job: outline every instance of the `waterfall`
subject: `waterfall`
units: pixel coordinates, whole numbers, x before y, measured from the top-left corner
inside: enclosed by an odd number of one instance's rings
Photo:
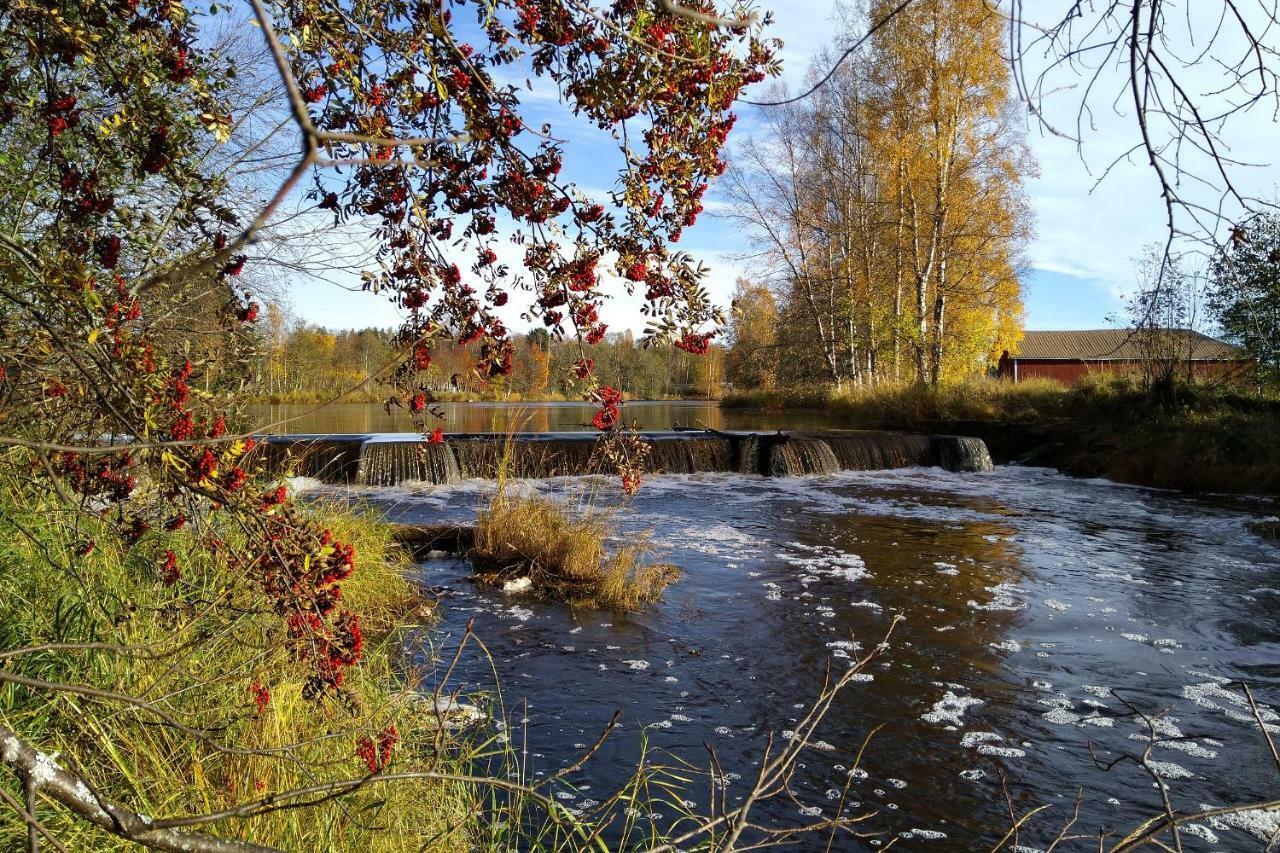
[[[728,471],[732,469],[732,448],[728,439],[715,437],[693,437],[689,438],[664,438],[651,441],[651,449],[648,468],[655,473],[687,473]]]
[[[341,439],[307,438],[284,443],[264,442],[258,445],[265,459],[265,464],[268,470],[313,478],[326,483],[346,483],[356,481],[363,438]]]
[[[495,479],[502,473],[509,477],[543,479],[557,476],[589,474],[593,467],[592,459],[595,443],[588,436],[583,439],[526,439],[495,436],[491,438],[468,438],[449,442],[454,446],[461,474],[467,478]]]
[[[831,447],[825,440],[817,438],[792,437],[776,443],[770,448],[769,471],[774,476],[799,476],[809,474],[829,474],[841,470],[841,465]]]
[[[420,439],[387,441],[359,436],[272,436],[263,442],[261,451],[270,470],[317,478],[327,483],[357,483],[370,486],[388,486],[412,480],[444,485],[465,478],[495,479],[499,476],[536,479],[599,473],[594,435],[584,433],[580,436],[498,435],[462,435],[434,445]],[[934,436],[889,432],[834,432],[801,434],[784,433],[653,435],[647,437],[652,449],[645,467],[652,473],[736,472],[751,475],[796,476],[831,473],[843,470],[874,470],[937,465],[951,471],[983,471],[993,467],[986,445],[981,439],[962,436]]]
[[[826,440],[832,449],[842,470],[868,471],[937,464],[937,456],[933,443],[928,436],[906,433],[882,432],[867,432],[827,436]]]
[[[933,441],[938,451],[939,463],[946,470],[956,472],[990,471],[994,467],[986,443],[980,438],[964,436],[934,436]]]
[[[647,466],[650,471],[656,473],[692,473],[692,466],[691,459],[684,447],[685,440],[681,439],[655,441],[650,443],[651,448]]]
[[[409,481],[418,481],[436,484],[452,483],[460,480],[460,470],[452,448],[448,443],[431,443],[423,441],[366,441],[362,446],[359,462],[358,483],[369,486],[390,486]]]
[[[741,474],[761,474],[761,451],[762,443],[759,435],[751,434],[739,438],[737,442],[737,471]]]
[[[691,463],[691,467],[694,472],[721,472],[733,470],[733,450],[729,439],[716,437],[694,439],[688,443],[687,450]]]

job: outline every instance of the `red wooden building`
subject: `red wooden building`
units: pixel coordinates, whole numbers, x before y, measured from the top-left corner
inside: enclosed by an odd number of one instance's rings
[[[1014,353],[1004,351],[999,362],[999,376],[1017,382],[1032,378],[1050,378],[1068,385],[1089,374],[1107,372],[1143,372],[1152,362],[1154,352],[1159,358],[1186,361],[1195,377],[1202,379],[1241,379],[1251,374],[1252,362],[1244,358],[1238,349],[1226,343],[1191,330],[1173,329],[1159,331],[1160,339],[1153,340],[1129,329],[1102,329],[1096,330],[1046,331],[1026,331]]]

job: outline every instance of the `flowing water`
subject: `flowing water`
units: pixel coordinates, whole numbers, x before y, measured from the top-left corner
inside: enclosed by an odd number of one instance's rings
[[[636,615],[590,611],[472,586],[465,565],[447,557],[421,564],[422,582],[442,592],[442,624],[414,637],[409,647],[428,684],[440,673],[430,648],[447,654],[469,620],[492,652],[507,708],[514,709],[513,741],[527,750],[532,773],[552,773],[592,742],[617,708],[622,726],[558,794],[569,807],[588,808],[624,779],[645,730],[653,746],[703,766],[713,745],[733,800],[745,793],[770,730],[784,739],[805,712],[829,660],[838,668],[880,640],[896,615],[904,616],[886,653],[838,699],[799,769],[794,786],[816,813],[782,800],[760,806],[763,820],[798,822],[833,814],[850,773],[851,755],[878,724],[845,803],[846,814],[873,813],[864,826],[874,837],[840,840],[834,849],[876,849],[897,836],[899,849],[987,849],[1010,824],[1002,779],[1016,813],[1049,804],[1019,835],[1025,850],[1041,849],[1071,814],[1078,789],[1083,791],[1076,831],[1127,830],[1161,808],[1151,777],[1128,760],[1102,770],[1122,755],[1142,756],[1150,728],[1130,712],[1166,709],[1150,759],[1180,810],[1275,797],[1280,777],[1236,680],[1249,681],[1273,736],[1280,729],[1280,548],[1251,534],[1246,524],[1274,513],[1274,504],[1246,499],[1199,499],[1011,466],[972,474],[917,468],[782,478],[725,473],[655,476],[619,513],[623,539],[649,531],[658,553],[686,570],[658,607]],[[356,496],[401,522],[468,521],[493,484],[468,479],[452,485],[403,484],[393,488],[318,488]],[[1187,850],[1256,850],[1277,826],[1275,814],[1201,822],[1183,838]],[[611,480],[559,478],[514,486],[577,501],[586,491],[607,502],[617,496]],[[477,692],[494,688],[489,661],[467,653],[454,681]],[[706,786],[686,793],[696,808],[706,808]],[[798,464],[819,471],[830,466],[822,453]]]
[[[417,435],[401,433],[362,435],[269,435],[261,449],[272,469],[317,479],[324,483],[392,486],[407,482],[447,485],[463,479],[532,478],[593,474],[602,472],[595,434],[569,433],[451,434],[449,441],[433,443]],[[819,433],[777,432],[771,433],[642,432],[649,449],[642,465],[649,474],[736,472],[783,477],[834,473],[844,470],[868,470],[937,465],[949,471],[976,471],[992,469],[992,460],[982,439],[950,435],[931,436],[887,431],[827,431]]]

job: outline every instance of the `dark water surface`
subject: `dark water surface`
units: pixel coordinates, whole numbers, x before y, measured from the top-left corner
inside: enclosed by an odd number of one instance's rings
[[[652,745],[706,766],[705,742],[714,746],[734,797],[746,791],[769,730],[785,738],[815,694],[825,661],[847,667],[851,641],[872,647],[898,614],[905,616],[886,655],[837,700],[794,784],[823,815],[833,814],[854,753],[872,728],[883,723],[852,786],[847,813],[875,812],[865,825],[875,838],[838,841],[835,849],[874,849],[899,836],[895,849],[986,850],[1010,824],[1000,780],[1005,779],[1016,811],[1050,805],[1019,837],[1024,850],[1042,849],[1071,813],[1077,790],[1084,789],[1077,831],[1127,830],[1161,809],[1151,777],[1128,761],[1105,772],[1094,763],[1142,753],[1149,729],[1123,702],[1149,713],[1170,709],[1158,725],[1162,740],[1150,756],[1180,810],[1275,797],[1280,777],[1235,680],[1249,680],[1271,732],[1280,731],[1280,549],[1248,532],[1245,523],[1274,513],[1274,504],[1246,500],[1201,499],[1062,476],[1043,469],[1002,467],[990,473],[953,474],[927,469],[774,479],[727,474],[656,476],[619,514],[625,532],[651,531],[660,557],[682,565],[686,574],[655,610],[634,616],[578,610],[524,596],[477,589],[466,580],[466,567],[447,559],[422,564],[423,583],[447,587],[441,627],[418,638],[447,650],[470,619],[493,653],[504,694],[535,772],[551,772],[594,739],[615,709],[623,710],[622,727],[561,795],[568,806],[589,807],[624,778],[646,728]],[[353,493],[400,521],[467,520],[493,484],[471,482],[445,487],[366,489]],[[1259,850],[1278,825],[1275,813],[1205,822],[1183,836],[1187,850]],[[563,479],[515,486],[578,500],[586,489],[608,502],[617,492],[605,481]],[[488,661],[465,656],[459,677],[477,690],[493,688]],[[772,821],[808,821],[794,802],[774,802],[758,815]],[[687,796],[702,809],[709,794],[701,785]]]
[[[817,412],[787,412],[765,413],[723,409],[714,401],[630,401],[623,406],[626,422],[636,422],[641,430],[668,430],[677,425],[729,430],[825,429],[845,426],[836,418]],[[569,402],[533,403],[470,402],[439,404],[447,419],[439,424],[445,432],[540,432],[595,431],[590,422],[598,408],[585,403]],[[314,404],[255,405],[248,408],[251,424],[258,429],[275,424],[266,432],[295,434],[316,433],[382,433],[414,431],[411,419],[403,409],[388,414],[381,404],[334,403],[317,410]]]

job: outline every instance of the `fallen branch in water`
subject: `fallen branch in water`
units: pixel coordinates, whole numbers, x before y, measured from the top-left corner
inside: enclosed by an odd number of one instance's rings
[[[441,551],[453,554],[463,553],[470,550],[475,544],[475,527],[466,525],[442,524],[395,524],[391,527],[393,539],[408,549],[415,560],[424,559],[432,551]]]

